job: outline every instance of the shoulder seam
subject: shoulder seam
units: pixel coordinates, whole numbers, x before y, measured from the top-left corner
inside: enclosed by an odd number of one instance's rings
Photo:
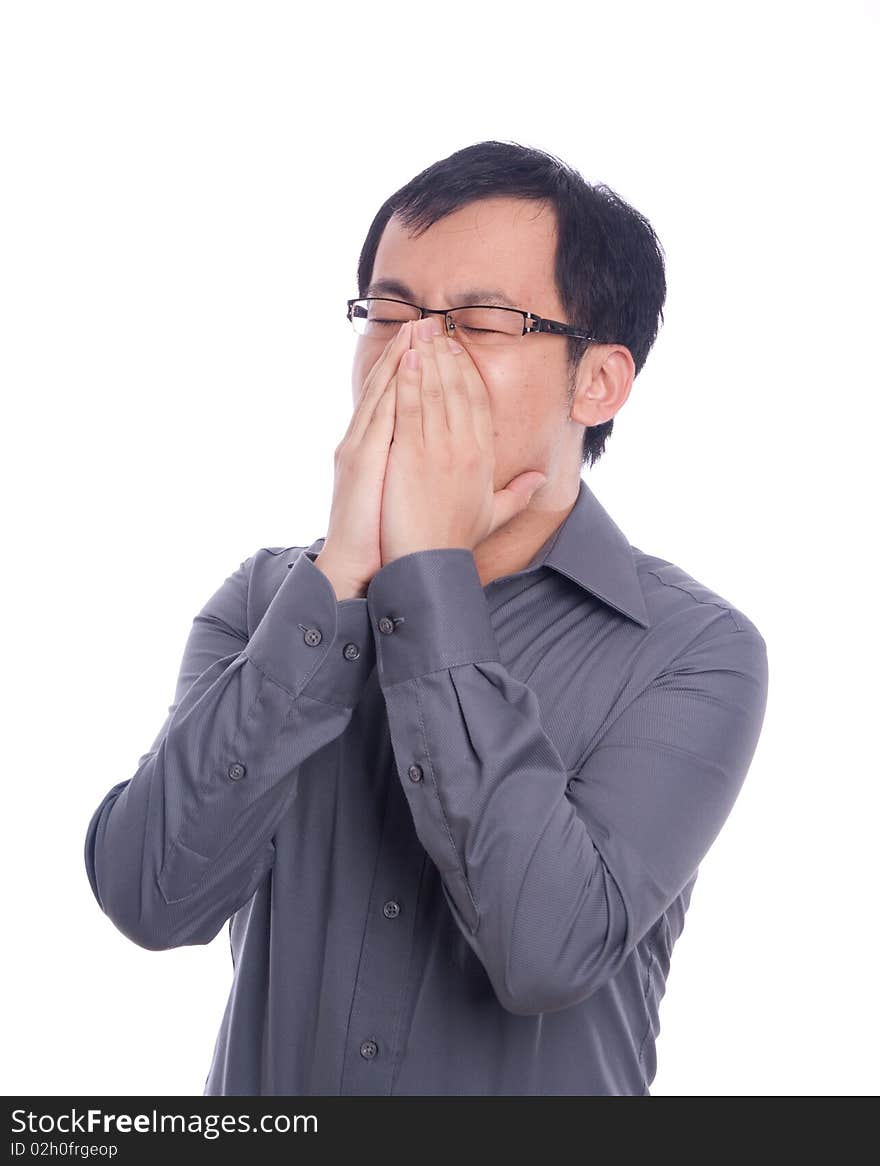
[[[285,546],[276,546],[270,547],[266,546],[258,548],[258,550],[264,550],[268,553],[277,556],[294,549],[300,549],[297,543]]]
[[[749,629],[743,625],[737,617],[737,612],[730,604],[710,599],[700,599],[685,587],[664,579],[653,569],[646,569],[644,573],[652,575],[664,586],[673,588],[681,591],[687,595],[697,604],[714,606],[729,615],[733,622],[737,631],[745,631]]]

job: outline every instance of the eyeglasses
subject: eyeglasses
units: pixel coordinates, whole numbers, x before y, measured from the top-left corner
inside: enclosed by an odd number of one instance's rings
[[[445,315],[445,323],[449,332],[459,332],[466,343],[499,345],[516,343],[525,335],[540,332],[569,336],[591,341],[595,338],[566,323],[548,319],[527,311],[490,305],[471,305],[450,309],[430,309],[401,300],[377,297],[347,300],[347,317],[357,334],[385,343],[394,335],[404,322],[419,320],[429,313]]]

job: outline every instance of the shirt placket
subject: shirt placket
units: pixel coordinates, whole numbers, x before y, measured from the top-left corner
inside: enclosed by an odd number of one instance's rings
[[[347,1095],[391,1095],[395,1070],[406,1034],[403,1022],[409,988],[408,975],[413,962],[413,947],[420,891],[427,855],[414,829],[411,814],[397,774],[391,770],[387,784],[380,844],[369,901],[348,1027],[340,1093]]]

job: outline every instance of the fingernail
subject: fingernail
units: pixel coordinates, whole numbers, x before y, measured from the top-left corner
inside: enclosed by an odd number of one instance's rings
[[[455,340],[449,337],[448,344],[449,350],[453,353],[458,354],[464,351],[463,347]]]

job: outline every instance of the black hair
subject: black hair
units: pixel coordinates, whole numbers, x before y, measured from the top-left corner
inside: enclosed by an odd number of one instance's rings
[[[548,152],[509,141],[485,140],[464,148],[427,167],[387,199],[373,219],[360,254],[357,271],[358,295],[363,296],[370,282],[379,241],[389,219],[396,214],[404,225],[421,233],[441,218],[478,199],[503,196],[545,201],[555,208],[557,227],[555,280],[567,320],[602,343],[622,344],[629,349],[638,375],[656,338],[666,296],[664,251],[649,221],[605,184],[590,185],[576,169]],[[613,419],[585,429],[581,463],[596,464],[613,427]],[[590,342],[568,336],[569,395],[572,400],[577,367]]]

